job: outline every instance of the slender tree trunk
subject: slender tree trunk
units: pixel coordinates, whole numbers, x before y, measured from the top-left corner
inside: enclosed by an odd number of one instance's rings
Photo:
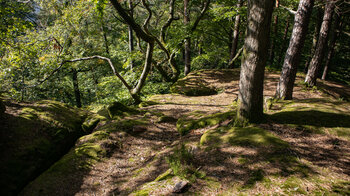
[[[106,53],[109,54],[109,46],[107,36],[106,30],[102,17],[101,19],[101,30],[103,34],[104,41]]]
[[[283,53],[286,49],[286,44],[287,44],[286,42],[288,34],[290,23],[290,19],[288,18],[287,17],[286,24],[283,37],[282,41],[283,45],[282,43],[282,49],[280,51],[278,59],[278,66],[280,65],[282,60],[283,54]]]
[[[301,52],[303,47],[305,38],[307,31],[310,18],[314,2],[314,0],[301,0],[299,4],[297,12],[295,16],[293,30],[289,45],[285,57],[281,74],[279,82],[277,86],[276,97],[282,99],[292,99],[292,96],[294,84],[298,66],[300,61]]]
[[[329,33],[330,26],[335,5],[335,3],[333,0],[329,0],[326,5],[322,24],[317,44],[317,47],[314,55],[309,66],[307,74],[305,80],[306,83],[311,87],[316,85],[317,75],[321,65],[323,58],[323,57],[327,42],[327,38]]]
[[[317,22],[315,26],[312,42],[312,46],[311,48],[310,55],[307,60],[306,60],[304,69],[304,73],[307,73],[308,68],[312,57],[314,54],[317,44],[319,34],[322,23],[322,19],[323,13],[321,8],[318,8],[317,11]]]
[[[231,50],[230,55],[230,60],[229,62],[235,57],[237,49],[239,39],[239,35],[240,19],[241,15],[239,14],[238,13],[235,17],[235,21],[233,33],[232,42]],[[243,3],[243,0],[238,0],[237,9],[239,10],[241,7]],[[234,63],[232,63],[231,68],[235,67],[234,66]]]
[[[271,44],[269,56],[269,61],[272,65],[273,64],[275,53],[274,54],[275,46],[275,41],[277,36],[278,30],[278,15],[276,14],[274,18],[274,23],[273,27],[274,25],[273,31],[274,39],[271,39]],[[279,8],[279,0],[276,0],[275,8]]]
[[[238,119],[252,122],[261,120],[263,113],[263,88],[264,72],[268,51],[270,29],[273,6],[273,1],[269,0],[248,0],[248,21],[244,46],[244,51],[242,57],[242,63],[239,86],[239,102]]]
[[[184,50],[184,58],[185,62],[184,75],[186,75],[190,72],[191,68],[191,40],[189,37],[185,39]],[[190,13],[188,5],[189,4],[189,0],[184,0],[184,24],[185,26],[189,25],[190,19]]]
[[[129,45],[129,50],[130,54],[132,54],[134,50],[133,31],[131,26],[129,24],[128,29]],[[133,7],[132,0],[128,0],[129,7],[130,11],[130,15],[133,19]],[[129,66],[132,70],[134,67],[134,63],[132,57],[130,60]]]
[[[341,17],[340,15],[336,14],[334,24],[333,32],[330,39],[328,50],[327,57],[323,72],[321,80],[322,78],[322,80],[326,80],[326,79],[328,72],[331,60],[333,56],[335,48],[336,42],[337,39],[340,33],[342,24]]]
[[[76,106],[79,108],[81,108],[82,104],[81,103],[81,96],[79,88],[77,75],[78,71],[77,73],[76,69],[72,68],[72,76],[74,91],[75,98],[76,102]]]

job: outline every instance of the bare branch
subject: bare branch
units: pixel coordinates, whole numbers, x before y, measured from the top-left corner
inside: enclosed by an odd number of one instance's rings
[[[145,0],[142,0],[142,3],[144,7],[145,7],[149,14],[145,21],[144,20],[143,28],[145,31],[145,32],[149,34],[148,25],[150,20],[152,16],[152,12]]]
[[[31,86],[26,87],[26,88],[30,88],[35,87],[43,83],[51,77],[59,70],[63,67],[64,64],[70,62],[74,62],[86,60],[96,59],[100,59],[104,60],[108,62],[113,72],[113,74],[119,78],[127,89],[130,91],[132,89],[129,84],[125,81],[123,77],[116,71],[112,62],[109,58],[96,55],[97,56],[86,57],[69,60],[62,61],[57,68],[50,73],[46,78],[40,81],[39,82],[38,84]]]
[[[192,32],[195,31],[195,30],[197,27],[200,21],[204,15],[208,8],[210,3],[210,0],[207,0],[200,14],[196,19],[191,29]]]
[[[234,58],[228,63],[228,66],[231,67],[234,61],[237,60],[238,56],[239,57],[243,50],[243,47],[241,47],[238,51]]]
[[[281,5],[280,7],[286,10],[292,14],[295,15],[297,12],[287,7]]]
[[[164,42],[165,38],[165,33],[167,29],[171,24],[174,19],[175,21],[174,14],[174,5],[176,0],[172,0],[168,3],[170,4],[169,9],[169,17],[168,19],[161,29],[160,36],[160,38],[158,38],[162,41],[160,42]]]

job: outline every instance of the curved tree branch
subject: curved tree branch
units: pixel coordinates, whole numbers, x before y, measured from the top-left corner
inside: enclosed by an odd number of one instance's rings
[[[195,30],[197,27],[200,21],[204,15],[208,8],[210,3],[210,0],[207,0],[203,8],[200,13],[200,14],[196,19],[191,29],[191,32],[195,31]]]

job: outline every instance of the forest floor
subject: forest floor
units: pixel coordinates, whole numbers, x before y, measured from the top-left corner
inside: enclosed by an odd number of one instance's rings
[[[218,93],[205,96],[189,96],[178,94],[154,95],[139,108],[139,112],[119,118],[106,119],[97,126],[92,134],[108,134],[108,138],[104,137],[89,138],[90,136],[79,139],[72,153],[77,153],[84,142],[92,142],[95,152],[89,155],[89,159],[100,152],[106,152],[89,162],[88,168],[74,170],[72,164],[61,172],[62,165],[73,160],[67,155],[23,190],[21,195],[43,195],[47,194],[68,195],[171,195],[175,185],[180,182],[189,183],[183,195],[328,195],[350,195],[350,103],[345,100],[350,98],[350,86],[327,82],[319,82],[318,88],[309,89],[302,84],[303,76],[298,74],[294,91],[294,101],[275,101],[268,97],[273,97],[279,77],[278,73],[267,72],[264,87],[266,118],[261,124],[253,124],[242,127],[233,127],[238,91],[239,70],[201,70],[191,74],[177,83],[179,89],[186,88],[190,91],[199,88],[214,88]],[[96,144],[104,146],[103,150],[95,148]],[[124,125],[124,122],[138,122],[131,125]],[[125,134],[120,129],[128,129]]]

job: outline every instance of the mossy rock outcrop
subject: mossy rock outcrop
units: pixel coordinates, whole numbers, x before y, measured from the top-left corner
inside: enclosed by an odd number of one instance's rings
[[[66,153],[79,137],[88,133],[81,127],[87,117],[88,113],[80,109],[71,107],[59,102],[53,101],[41,101],[32,104],[10,103],[15,106],[0,120],[0,125],[1,129],[0,136],[0,141],[2,146],[0,166],[2,170],[0,180],[0,184],[1,188],[0,195],[15,195],[31,180],[36,177]],[[88,126],[87,131],[90,131],[96,123],[96,121]]]
[[[27,186],[23,190],[19,195],[69,195],[73,192],[77,191],[78,192],[81,188],[79,183],[71,184],[66,182],[72,181],[77,182],[77,178],[83,180],[84,177],[96,163],[110,156],[112,152],[122,147],[124,138],[128,136],[134,126],[139,126],[144,125],[148,122],[144,119],[132,120],[113,120],[96,128],[93,133],[80,137],[73,148],[58,161]]]
[[[115,102],[113,103],[107,107],[107,110],[110,118],[112,119],[116,116],[126,116],[134,114],[136,114],[139,112],[136,109],[126,106],[123,104],[119,102]]]
[[[218,94],[219,91],[215,88],[210,86],[208,83],[203,80],[194,72],[185,77],[186,78],[181,79],[174,83],[170,90],[173,93],[182,94],[188,96],[206,96]]]

